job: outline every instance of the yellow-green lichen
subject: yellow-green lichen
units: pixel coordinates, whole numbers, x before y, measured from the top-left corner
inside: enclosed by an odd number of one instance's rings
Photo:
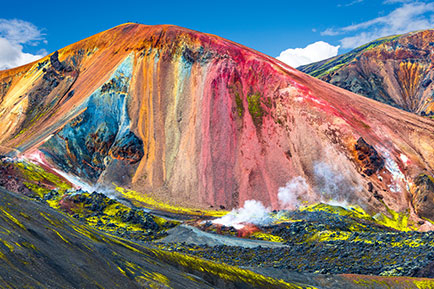
[[[250,237],[250,238],[255,239],[267,241],[274,242],[282,242],[283,244],[284,240],[280,237],[269,233],[263,232],[254,232]]]
[[[414,226],[409,224],[409,211],[401,213],[396,212],[391,209],[383,202],[383,204],[386,208],[387,214],[379,213],[372,217],[378,224],[383,225],[387,227],[393,228],[400,231],[407,231],[416,230],[418,229]]]
[[[28,182],[23,182],[24,185],[29,189],[35,193],[36,193],[38,197],[43,198],[45,195],[46,194],[50,192],[52,190],[43,187],[40,185]]]
[[[66,238],[62,236],[59,232],[52,228],[49,229],[51,230],[55,233],[56,233],[58,237],[62,239],[65,243],[69,244],[69,241],[65,239]]]
[[[9,252],[14,252],[14,246],[5,240],[2,240],[3,244],[11,251]]]
[[[13,216],[7,212],[3,209],[0,209],[3,214],[10,220],[24,230],[26,230],[26,229],[23,224],[22,224]]]
[[[242,117],[244,113],[244,108],[243,101],[239,93],[237,91],[235,94],[235,99],[237,110],[239,117]]]
[[[31,163],[23,162],[19,162],[15,164],[25,177],[28,181],[39,182],[48,182],[52,184],[59,189],[64,191],[70,189],[71,185],[67,183],[58,176],[48,172],[41,167],[37,165]]]
[[[394,211],[389,208],[384,204],[387,213],[379,213],[373,216],[370,215],[360,207],[355,205],[349,206],[346,208],[339,206],[335,206],[327,204],[320,203],[303,207],[299,210],[304,211],[322,211],[338,215],[343,216],[369,221],[373,223],[395,229],[401,231],[407,231],[416,230],[417,228],[409,224],[409,212],[399,213]],[[359,224],[362,226],[364,224]],[[352,228],[355,230],[357,228]]]
[[[168,252],[160,250],[152,249],[152,252],[161,260],[165,260],[171,263],[177,264],[194,271],[205,272],[219,277],[224,280],[235,282],[241,282],[249,284],[253,287],[274,288],[292,288],[296,289],[307,288],[316,288],[314,287],[304,287],[294,283],[290,283],[255,273],[251,271],[237,267],[201,259],[196,257],[178,253],[176,252]]]
[[[172,205],[158,201],[148,195],[131,190],[116,186],[116,191],[122,194],[122,196],[131,201],[135,206],[156,209],[176,213],[200,216],[207,216],[220,217],[226,215],[229,211],[219,210],[221,211],[213,210],[207,210],[186,208]]]
[[[263,109],[261,105],[261,94],[259,93],[255,93],[247,96],[248,108],[249,112],[256,127],[260,127],[262,124],[262,118],[264,113]]]

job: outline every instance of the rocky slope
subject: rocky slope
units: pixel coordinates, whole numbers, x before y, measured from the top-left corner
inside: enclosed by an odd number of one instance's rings
[[[434,30],[426,30],[378,39],[345,54],[315,63],[299,67],[299,70],[335,85],[353,92],[420,115],[433,115],[434,77],[433,71],[434,39]]]
[[[323,82],[291,68],[272,58],[224,39],[174,26],[149,26],[134,24],[124,24],[64,48],[32,64],[0,72],[0,126],[3,130],[0,140],[0,150],[6,154],[29,159],[66,177],[76,186],[120,186],[136,192],[136,196],[151,195],[161,201],[191,207],[239,207],[245,200],[256,199],[273,208],[292,208],[305,202],[332,201],[359,204],[369,212],[393,210],[410,216],[417,226],[421,216],[431,218],[434,201],[430,184],[434,161],[434,127],[432,121],[365,98]],[[427,175],[423,181],[415,181],[421,175]],[[430,228],[429,222],[421,227]]]
[[[168,288],[304,288],[308,287],[296,282],[286,282],[234,267],[225,266],[172,252],[162,251],[143,244],[136,243],[96,231],[73,219],[46,206],[18,196],[0,187],[0,239],[0,287],[5,288]]]
[[[173,248],[160,249],[151,243],[134,242],[93,229],[75,218],[70,217],[43,204],[17,195],[0,187],[0,287],[5,288],[132,288],[241,288],[358,288],[433,288],[433,279],[402,277],[386,277],[355,275],[328,275],[299,273],[279,268],[266,268],[253,266],[249,270],[192,256],[200,252],[181,253],[187,248],[181,245],[171,244]],[[264,251],[260,246],[250,250],[245,248],[217,246],[211,259],[222,261],[227,257],[218,253],[228,251],[238,254]],[[208,255],[210,248],[202,248],[202,255]],[[294,259],[299,260],[301,256],[294,255]],[[94,199],[92,204],[98,204]],[[427,260],[421,258],[421,263]],[[282,262],[276,258],[276,262]]]

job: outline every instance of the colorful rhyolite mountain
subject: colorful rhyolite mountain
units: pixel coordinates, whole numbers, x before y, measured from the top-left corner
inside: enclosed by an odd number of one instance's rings
[[[194,208],[224,207],[229,208],[242,206],[245,200],[254,199],[276,209],[296,206],[300,204],[333,201],[359,205],[370,212],[390,210],[409,214],[416,222],[421,217],[434,219],[434,185],[431,178],[434,164],[434,122],[341,89],[307,75],[263,54],[216,36],[168,25],[154,26],[124,24],[64,48],[32,64],[0,72],[0,149],[4,153],[23,157],[55,170],[77,185],[118,186],[136,192],[135,196],[151,196],[159,201]]]
[[[434,30],[426,30],[388,37],[376,40],[347,53],[322,61],[299,67],[299,70],[312,75],[337,86],[399,108],[422,115],[434,115],[434,72],[433,68],[434,46]]]

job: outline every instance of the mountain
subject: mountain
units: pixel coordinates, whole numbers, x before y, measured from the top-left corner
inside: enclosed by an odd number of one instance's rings
[[[98,34],[61,49],[38,61],[21,67],[0,72],[0,126],[3,130],[0,140],[1,153],[30,160],[61,175],[77,186],[99,187],[109,190],[116,186],[118,192],[135,191],[135,196],[152,197],[160,202],[192,208],[233,208],[242,206],[245,200],[255,199],[275,209],[288,208],[307,203],[336,202],[359,205],[371,213],[393,211],[408,215],[416,222],[424,223],[420,218],[434,218],[434,184],[432,180],[434,161],[433,121],[363,97],[316,79],[258,52],[219,37],[169,25],[148,26],[128,23]]]
[[[433,115],[433,96],[434,86],[433,81],[434,77],[433,72],[434,38],[434,30],[424,30],[401,35],[392,36],[379,39],[364,45],[342,55],[307,65],[301,66],[297,69],[332,84],[370,98],[416,114],[427,116]]]

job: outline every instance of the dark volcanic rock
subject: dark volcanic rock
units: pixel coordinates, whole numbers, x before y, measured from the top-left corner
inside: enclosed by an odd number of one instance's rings
[[[433,261],[424,267],[415,269],[412,275],[412,276],[417,277],[421,277],[434,278],[434,261]],[[432,254],[431,256],[430,254],[431,260],[434,256],[434,254]]]
[[[412,202],[416,212],[420,217],[426,218],[434,220],[434,183],[432,177],[425,174],[423,174],[416,177],[414,181],[416,186],[416,189],[413,194],[413,198]]]
[[[157,230],[159,229],[159,225],[154,221],[150,215],[140,210],[133,209],[129,211],[121,211],[116,214],[121,218],[121,220],[125,222],[129,222],[133,224],[138,224],[142,226],[142,227],[146,229]]]
[[[361,137],[360,137],[355,145],[355,149],[357,153],[357,159],[361,164],[363,169],[363,173],[370,176],[380,170],[384,167],[384,161],[374,148],[374,147],[370,145]]]
[[[53,68],[58,71],[60,72],[63,71],[68,71],[68,72],[72,70],[68,65],[66,65],[58,59],[58,51],[55,51],[50,57],[50,62]]]

